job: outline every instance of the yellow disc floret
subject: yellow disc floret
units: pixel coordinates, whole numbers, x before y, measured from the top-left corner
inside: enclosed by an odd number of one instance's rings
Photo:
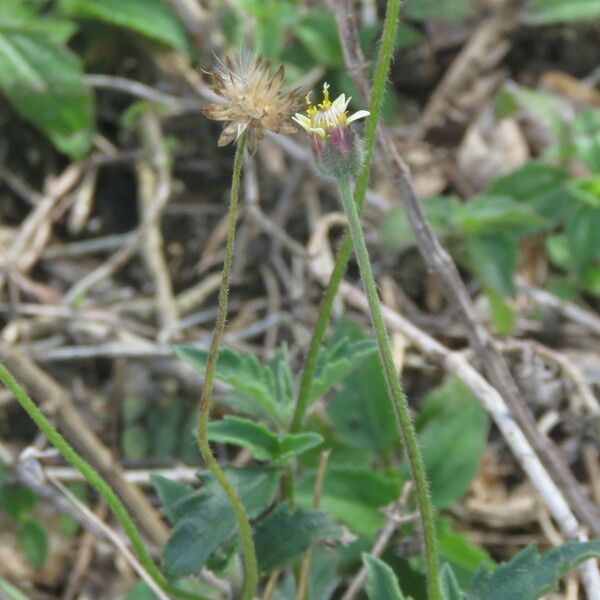
[[[351,98],[346,98],[343,93],[332,102],[329,95],[329,84],[324,82],[323,89],[323,98],[321,102],[316,105],[312,103],[310,92],[306,97],[307,108],[305,116],[297,112],[293,119],[308,132],[319,135],[323,140],[327,138],[329,131],[335,128],[345,126],[351,122],[369,115],[368,111],[361,110],[348,117],[347,108]]]

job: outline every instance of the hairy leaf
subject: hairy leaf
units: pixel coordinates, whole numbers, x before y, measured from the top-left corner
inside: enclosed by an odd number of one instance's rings
[[[512,277],[517,265],[517,243],[509,234],[501,233],[490,233],[470,238],[467,242],[467,248],[469,256],[469,264],[485,287],[507,296],[513,296],[515,291]]]
[[[236,531],[235,517],[225,493],[212,477],[206,475],[207,481],[203,488],[182,499],[171,506],[171,512],[176,521],[176,525],[170,536],[163,553],[164,572],[171,578],[175,579],[195,573],[203,566],[211,554]],[[274,499],[278,483],[278,471],[271,469],[246,468],[248,469],[226,469],[227,476],[236,489],[247,511],[250,518],[255,518],[267,509]]]
[[[351,341],[346,337],[338,341],[335,341],[328,347],[320,353],[316,370],[310,389],[310,400],[313,401],[322,396],[333,386],[358,367],[368,358],[377,354],[377,347],[374,340],[366,339]]]
[[[429,395],[424,401],[422,410],[416,422],[420,445],[431,485],[432,499],[436,507],[441,508],[449,506],[459,499],[468,491],[470,484],[478,469],[487,438],[488,420],[477,400],[464,384],[456,380],[452,380]]]
[[[281,406],[278,402],[278,384],[274,373],[270,366],[263,367],[256,356],[252,353],[240,354],[230,349],[225,348],[219,352],[216,368],[216,378],[232,386],[237,392],[235,407],[246,414],[268,416],[277,422],[281,420]],[[205,372],[208,351],[189,345],[180,345],[175,347],[177,354],[201,374]]]
[[[48,535],[42,523],[35,519],[28,518],[20,522],[17,528],[16,533],[19,545],[28,561],[35,567],[39,567],[43,566],[48,555],[49,546]]]
[[[189,485],[178,482],[159,475],[151,475],[151,479],[158,496],[164,512],[173,525],[177,520],[172,508],[175,504],[194,493],[193,488]]]
[[[335,541],[341,537],[342,530],[325,512],[302,509],[292,510],[286,503],[277,506],[255,529],[254,536],[257,558],[261,572],[266,573],[279,569],[294,561],[306,551],[311,544],[322,541]]]
[[[354,365],[342,382],[342,389],[327,406],[327,412],[333,425],[336,436],[343,442],[353,447],[384,454],[397,444],[398,434],[394,413],[390,403],[387,388],[377,353],[372,349],[359,363]],[[360,341],[367,341],[358,327],[351,331],[352,325],[344,325],[345,332],[357,337],[353,342],[353,346]]]
[[[440,584],[442,595],[444,600],[464,600],[464,594],[460,588],[455,575],[448,563],[445,563],[440,572]]]
[[[380,473],[370,470],[347,468],[332,465],[327,472],[321,496],[320,506],[338,520],[342,522],[355,533],[367,537],[372,537],[385,522],[380,509],[397,499],[401,488],[401,483],[396,473]],[[299,482],[296,494],[299,502],[305,506],[310,506],[315,482],[315,473],[309,473]]]
[[[555,589],[557,583],[560,578],[580,563],[587,559],[600,556],[600,540],[582,543],[573,541],[568,542],[541,555],[537,551],[536,546],[529,546],[517,554],[512,560],[497,567],[495,571],[491,573],[482,567],[477,573],[467,593],[467,600],[479,600],[483,598],[487,600],[535,600]]]
[[[321,435],[311,432],[304,432],[297,434],[286,434],[278,436],[263,425],[248,419],[232,416],[227,416],[222,420],[210,423],[208,427],[208,435],[210,440],[238,445],[249,449],[257,460],[283,461],[308,450],[322,443],[323,439]]]
[[[365,567],[367,571],[367,584],[366,589],[369,600],[404,600],[405,598],[400,589],[397,577],[390,566],[380,559],[372,555],[364,553],[362,556]]]

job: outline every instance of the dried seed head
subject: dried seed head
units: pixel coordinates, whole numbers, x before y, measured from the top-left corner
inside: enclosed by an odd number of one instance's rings
[[[228,60],[214,71],[212,88],[225,102],[207,105],[203,110],[203,114],[210,119],[229,122],[224,128],[218,142],[218,146],[224,146],[237,140],[244,131],[248,131],[248,150],[252,155],[256,150],[258,140],[263,139],[265,129],[280,133],[294,133],[296,129],[289,120],[300,103],[297,92],[286,92],[282,90],[284,78],[284,70],[283,65],[271,76],[271,63],[261,59],[241,56],[235,63]]]

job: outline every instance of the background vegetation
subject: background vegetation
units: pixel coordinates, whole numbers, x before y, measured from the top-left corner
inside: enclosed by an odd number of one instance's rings
[[[165,577],[201,598],[235,598],[243,575],[235,519],[223,492],[201,464],[193,433],[223,258],[226,208],[233,152],[215,147],[220,128],[199,113],[211,94],[205,76],[223,56],[248,48],[285,67],[290,88],[309,90],[328,80],[334,92],[353,96],[353,110],[366,107],[357,73],[372,78],[387,3],[279,0],[0,0],[0,319],[0,358],[74,448],[105,478],[131,514]],[[471,316],[489,330],[525,405],[595,507],[600,501],[600,343],[600,44],[599,1],[408,0],[403,7],[383,110],[383,123],[411,171],[412,183],[429,223],[456,263],[472,303]],[[238,491],[252,521],[263,599],[313,598],[426,598],[418,516],[355,266],[351,263],[309,390],[309,411],[300,431],[290,432],[299,384],[315,318],[343,232],[334,186],[316,172],[304,138],[267,137],[256,156],[245,161],[229,320],[217,367],[218,388],[209,433],[216,455]],[[383,302],[394,314],[389,323],[396,362],[410,400],[435,506],[444,598],[591,598],[573,567],[599,552],[599,542],[569,543],[562,524],[487,409],[486,399],[497,388],[460,312],[424,259],[383,150],[376,148],[363,222]],[[120,528],[102,500],[52,448],[7,391],[0,395],[0,598],[156,598],[115,532]],[[350,7],[357,20],[359,61],[349,65],[347,22]],[[599,521],[582,519],[576,499],[567,503],[592,539]]]

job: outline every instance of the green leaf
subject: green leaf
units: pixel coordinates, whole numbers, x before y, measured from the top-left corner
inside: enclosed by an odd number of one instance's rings
[[[579,114],[573,123],[572,128],[573,143],[576,156],[580,159],[591,172],[596,173],[600,173],[600,116],[597,110],[588,109]]]
[[[209,440],[238,445],[249,449],[257,460],[283,461],[317,446],[322,443],[323,439],[321,435],[311,432],[304,432],[297,434],[286,434],[280,437],[261,424],[248,419],[232,416],[227,416],[219,421],[209,423],[208,430]]]
[[[569,200],[569,195],[566,184],[568,179],[568,174],[564,169],[545,163],[534,161],[530,161],[522,167],[494,181],[487,190],[487,194],[495,196],[509,196],[520,203],[528,207],[546,220],[549,226],[558,225],[564,216]]]
[[[12,30],[18,30],[33,34],[38,34],[47,37],[58,44],[62,44],[68,40],[74,33],[76,29],[76,25],[71,21],[36,14],[38,7],[32,6],[31,0],[26,3],[22,0],[0,0],[0,17],[1,29]]]
[[[168,577],[176,579],[195,573],[205,564],[211,554],[236,532],[236,521],[228,500],[222,489],[211,476],[205,474],[206,484],[199,490],[173,504],[170,509],[176,523],[163,553],[164,570]],[[225,469],[226,475],[237,491],[247,511],[250,518],[255,518],[267,509],[275,497],[279,479],[279,471],[272,469],[248,468],[244,469]]]
[[[527,6],[525,15],[528,21],[532,23],[547,24],[567,22],[586,21],[596,20],[600,15],[600,5],[597,0],[570,0],[568,3],[561,0],[532,0]]]
[[[138,581],[130,588],[124,600],[157,600],[157,597],[144,581]]]
[[[440,572],[440,584],[443,600],[464,600],[464,594],[460,588],[453,571],[449,564],[445,562]]]
[[[600,258],[600,209],[584,205],[576,207],[569,219],[566,225],[566,232],[569,252],[576,268],[580,268],[594,258]]]
[[[471,581],[475,573],[479,567],[484,566],[491,570],[495,568],[495,563],[484,550],[476,546],[463,534],[454,530],[450,519],[439,515],[436,522],[440,555],[449,563],[453,570],[453,574],[460,584],[466,587]]]
[[[535,600],[555,589],[559,578],[568,572],[584,560],[600,556],[600,539],[584,543],[571,541],[549,551],[543,555],[539,555],[535,546],[530,546],[521,551],[507,563],[498,566],[492,574],[482,567],[477,573],[467,593],[467,600],[505,600],[509,598],[513,600]]]
[[[253,416],[268,416],[277,423],[281,422],[283,408],[291,399],[278,398],[280,387],[272,369],[268,365],[263,367],[253,353],[246,353],[241,355],[230,349],[225,348],[219,352],[216,368],[216,378],[232,386],[237,393],[234,404],[236,409]],[[208,351],[189,345],[175,346],[176,353],[199,373],[203,374],[206,367]]]
[[[355,370],[368,357],[377,355],[377,347],[374,340],[364,339],[351,342],[346,337],[332,344],[319,354],[316,370],[311,384],[309,397],[311,402],[323,396],[330,388],[341,380],[349,373]]]
[[[300,556],[314,543],[325,541],[336,541],[341,537],[342,529],[324,512],[299,508],[295,510],[290,509],[286,503],[282,503],[275,508],[264,520],[256,526],[254,533],[254,540],[259,568],[262,573],[268,573],[288,565]]]
[[[57,34],[45,35],[39,30],[29,30],[29,23],[8,25],[0,20],[0,90],[8,99],[14,110],[44,133],[59,150],[74,158],[82,157],[90,149],[94,115],[92,94],[82,80],[82,70],[78,58],[56,41]]]
[[[394,208],[387,213],[382,221],[380,229],[381,242],[386,251],[392,254],[396,253],[406,246],[414,243],[414,235],[403,208]],[[455,205],[459,203],[458,198],[453,196],[438,196],[420,201],[424,212],[433,229],[440,234],[444,234],[451,224],[452,213]]]
[[[38,498],[36,494],[29,488],[19,483],[14,485],[7,485],[0,487],[0,506],[12,519],[17,520],[22,518],[36,505]]]
[[[588,265],[584,270],[581,275],[581,281],[584,288],[587,292],[596,296],[600,297],[600,266]]]
[[[289,30],[294,24],[298,18],[298,13],[297,8],[290,3],[279,0],[269,2],[264,0],[260,0],[259,5],[259,16],[257,16],[257,25],[254,36],[256,46],[257,50],[261,55],[274,60],[279,60],[286,43],[286,39],[289,35]]]
[[[398,498],[401,488],[401,480],[396,472],[380,473],[373,470],[347,468],[337,466],[330,466],[325,479],[321,496],[320,507],[325,510],[357,534],[366,537],[372,537],[383,524],[385,520],[381,512],[381,508],[390,504]],[[315,481],[315,472],[305,474],[298,484],[296,494],[298,502],[306,507],[311,506]]]
[[[600,177],[595,176],[588,178],[575,180],[570,182],[569,186],[569,190],[573,199],[584,204],[591,208],[600,209]]]
[[[364,565],[367,571],[367,582],[366,589],[369,600],[404,600],[405,596],[401,592],[397,578],[392,568],[383,561],[372,555],[363,553],[362,557]]]
[[[303,453],[318,446],[323,443],[324,439],[320,434],[308,431],[295,434],[287,434],[279,439],[279,450],[277,458],[278,461],[285,461],[293,457]]]
[[[313,8],[306,15],[294,28],[295,35],[317,64],[325,65],[334,68],[344,67],[343,55],[339,39],[336,22],[331,12],[318,8]]]
[[[497,233],[481,235],[467,240],[467,247],[469,258],[469,263],[483,286],[506,296],[514,296],[515,290],[512,277],[517,265],[517,242],[506,234]]]
[[[377,353],[371,349],[348,373],[342,382],[342,389],[327,406],[327,412],[335,431],[336,437],[352,447],[380,453],[388,452],[398,442],[398,432],[396,427],[395,416],[389,398],[387,388]],[[361,330],[357,327],[354,334],[361,341],[366,341]]]
[[[416,422],[416,426],[423,457],[430,483],[433,503],[438,508],[444,508],[451,505],[462,497],[468,490],[472,480],[477,472],[487,439],[488,423],[487,417],[476,398],[464,384],[457,380],[452,380],[427,396],[423,403],[423,407]]]
[[[162,0],[60,0],[60,9],[69,16],[88,19],[94,19],[129,29],[168,46],[189,53],[191,48],[183,26],[173,13]]]
[[[194,493],[193,488],[189,485],[180,483],[159,475],[151,475],[151,481],[156,491],[163,509],[171,523],[175,523],[177,519],[172,507],[180,501]]]
[[[48,537],[46,531],[41,523],[34,519],[29,518],[19,523],[16,531],[18,542],[26,558],[34,567],[38,568],[43,566],[47,558],[49,546]]]
[[[556,266],[567,271],[571,268],[572,259],[566,234],[561,233],[554,235],[548,236],[545,241],[545,249],[551,262]]]
[[[507,302],[503,296],[488,288],[487,293],[492,321],[497,332],[501,335],[509,335],[513,330],[516,316],[516,312],[511,305]]]
[[[238,445],[249,449],[257,460],[273,460],[278,456],[279,446],[277,436],[261,424],[251,420],[232,416],[227,416],[219,421],[214,421],[208,424],[208,438],[213,441]]]
[[[522,235],[534,233],[544,225],[545,221],[528,206],[518,202],[507,196],[486,195],[474,198],[467,203],[454,205],[452,216],[455,224],[466,237],[492,232],[506,230],[516,235]]]
[[[249,449],[257,460],[285,461],[322,443],[324,438],[318,434],[309,431],[301,433],[278,436],[263,425],[252,420],[229,416],[219,421],[214,421],[208,425],[208,436],[210,440],[230,444],[235,444]]]

